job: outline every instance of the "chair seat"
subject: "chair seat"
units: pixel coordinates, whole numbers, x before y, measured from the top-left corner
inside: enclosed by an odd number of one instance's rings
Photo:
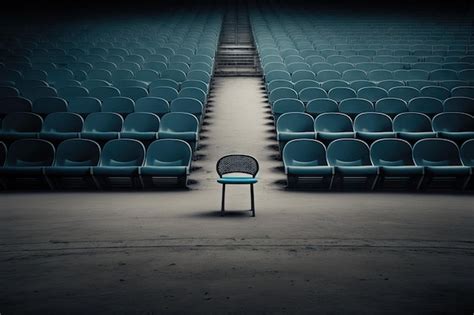
[[[329,176],[334,174],[334,167],[328,166],[288,166],[287,169],[287,174],[292,175],[314,176]]]
[[[157,139],[157,133],[155,132],[121,132],[120,134],[120,138],[124,138],[140,140],[153,140]]]
[[[43,139],[54,140],[64,140],[77,138],[79,137],[79,133],[77,132],[66,132],[62,133],[56,132],[42,132],[39,134],[39,138]]]
[[[365,165],[363,166],[336,166],[335,168],[335,172],[336,174],[340,174],[346,176],[368,176],[377,175],[380,169],[376,166]]]
[[[141,167],[139,171],[141,175],[150,176],[180,176],[185,175],[189,172],[186,166],[143,166],[145,167]]]
[[[394,138],[396,137],[396,133],[392,132],[357,132],[356,135],[357,138],[368,141],[374,141],[379,139],[388,138]]]
[[[354,132],[319,132],[317,133],[316,134],[316,139],[319,139],[325,141],[332,141],[337,139],[346,138],[354,138],[355,134]]]
[[[296,139],[314,139],[315,137],[315,133],[313,132],[279,132],[277,135],[278,142],[279,141],[288,141]]]
[[[217,182],[223,184],[252,184],[257,183],[257,179],[253,177],[222,177],[218,179]]]
[[[118,139],[119,137],[119,133],[117,132],[82,132],[80,135],[81,139],[82,138],[93,140],[99,140],[105,141],[109,140]]]
[[[423,175],[424,173],[424,168],[421,166],[408,165],[406,166],[381,166],[380,169],[382,174],[388,176],[412,176]]]
[[[438,133],[434,132],[397,132],[396,134],[398,138],[400,138],[406,140],[410,142],[415,142],[422,139],[429,138],[436,138]]]
[[[44,173],[44,167],[42,166],[27,166],[23,167],[17,166],[7,166],[3,167],[0,167],[0,175],[7,176],[21,176],[30,177],[34,176],[43,175]]]
[[[175,132],[167,131],[163,131],[158,133],[158,138],[163,139],[178,139],[186,141],[196,141],[198,138],[198,133],[196,132]]]
[[[139,167],[137,166],[100,166],[96,167],[92,167],[92,175],[107,176],[129,176],[138,175],[138,171]]]
[[[452,140],[456,142],[461,142],[461,143],[467,140],[472,139],[474,138],[474,133],[473,131],[470,131],[466,132],[439,132],[438,134],[440,138],[443,138]]]
[[[46,175],[55,176],[85,176],[90,175],[91,171],[91,167],[89,166],[54,166],[52,167],[46,167],[45,169],[45,173]]]
[[[467,166],[426,166],[425,169],[426,173],[431,175],[434,176],[469,176],[471,173],[471,168]]]

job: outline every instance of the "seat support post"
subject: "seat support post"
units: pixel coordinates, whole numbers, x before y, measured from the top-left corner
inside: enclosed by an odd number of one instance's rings
[[[252,184],[250,184],[251,200],[251,206],[252,216],[255,217],[255,210],[254,193],[254,185]]]
[[[225,186],[227,185],[223,184],[222,185],[222,194],[221,211],[221,217],[224,213],[225,209]]]

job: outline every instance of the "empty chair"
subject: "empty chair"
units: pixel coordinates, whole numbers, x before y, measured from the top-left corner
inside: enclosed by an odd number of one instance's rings
[[[52,113],[46,116],[41,131],[39,135],[40,138],[52,141],[61,141],[66,139],[77,138],[82,130],[84,121],[82,117],[79,114],[67,112],[55,112],[57,113]]]
[[[290,98],[297,99],[298,95],[294,89],[286,88],[281,87],[283,88],[278,88],[272,91],[269,96],[269,102],[272,104],[281,99],[286,99]]]
[[[335,180],[340,181],[340,185],[342,185],[346,177],[354,177],[358,178],[363,177],[367,179],[366,182],[369,187],[373,190],[377,182],[377,178],[379,173],[379,167],[372,165],[370,158],[370,151],[368,145],[360,139],[337,139],[330,143],[327,149],[327,155],[328,165],[335,167]]]
[[[328,182],[327,186],[330,190],[332,186],[332,180],[334,173],[334,168],[327,164],[326,155],[326,147],[320,142],[313,139],[296,139],[287,143],[284,147],[282,157],[287,177],[288,188],[291,188],[297,185],[299,178],[304,177],[319,177]]]
[[[342,100],[339,105],[339,111],[348,115],[352,118],[356,116],[361,113],[374,111],[374,108],[371,102],[367,100],[358,98],[350,98],[348,99]]]
[[[449,112],[462,112],[474,115],[474,98],[462,97],[457,96],[459,97],[451,97],[447,99],[443,102],[444,111]]]
[[[265,74],[265,80],[267,84],[268,84],[274,80],[284,80],[291,81],[291,76],[289,72],[282,70],[274,70]]]
[[[474,168],[474,139],[470,139],[463,143],[463,144],[460,149],[460,154],[463,165],[470,167],[471,167],[471,175]]]
[[[141,70],[136,73],[135,74],[135,79],[138,80],[146,82],[151,82],[159,79],[160,77],[159,71],[158,73],[157,71],[150,69],[143,69],[145,70]]]
[[[204,108],[202,103],[198,100],[193,98],[187,97],[179,97],[177,98],[171,102],[170,107],[170,112],[183,112],[193,114],[200,121],[198,122],[202,122],[202,117],[204,113]]]
[[[11,97],[18,97],[20,93],[18,89],[14,87],[8,86],[0,86],[0,98]]]
[[[40,98],[49,97],[56,97],[57,93],[56,89],[48,86],[33,86],[35,87],[26,88],[22,90],[22,96],[23,96],[29,99],[29,100],[33,102],[38,99]]]
[[[292,80],[293,82],[297,82],[303,80],[315,80],[315,73],[309,70],[299,70],[297,71],[292,72]]]
[[[177,92],[179,89],[180,83],[171,79],[160,79],[150,83],[150,84],[148,87],[150,91],[154,88],[159,87],[169,87],[175,89]]]
[[[438,135],[433,130],[431,124],[431,120],[426,114],[414,112],[404,112],[406,113],[401,113],[396,116],[393,121],[393,129],[396,133],[398,138],[401,138],[410,142],[413,143],[421,139],[428,138],[434,138]]]
[[[464,189],[467,184],[471,173],[471,168],[467,166],[463,166],[460,157],[458,146],[453,141],[445,139],[422,139],[415,143],[413,147],[413,157],[416,165],[423,166],[425,170],[425,174],[423,182],[423,187],[428,187],[432,180],[438,177],[448,177],[455,178],[459,186]]]
[[[392,71],[381,69],[377,70],[373,70],[368,73],[368,75],[367,75],[369,80],[378,82],[386,80],[393,80],[393,75]]]
[[[469,69],[465,70],[459,71],[458,75],[458,79],[464,81],[474,81],[474,70],[472,69]]]
[[[53,165],[45,168],[45,174],[50,181],[57,188],[61,188],[65,187],[66,183],[71,185],[74,188],[79,185],[71,183],[71,179],[78,179],[79,183],[88,186],[92,185],[91,168],[98,165],[101,152],[100,146],[94,141],[86,139],[69,139],[60,143],[57,148],[54,160]],[[68,181],[63,181],[64,179],[68,179]]]
[[[430,73],[426,71],[422,70],[413,69],[411,70],[397,70],[393,71],[393,78],[396,80],[404,81],[415,80],[428,80]]]
[[[101,86],[103,87],[98,87],[91,89],[89,95],[96,98],[100,99],[102,101],[106,100],[107,98],[116,97],[120,96],[120,92],[117,88],[109,86]]]
[[[90,91],[93,89],[101,87],[108,87],[112,85],[106,81],[102,80],[94,79],[90,79],[92,80],[86,80],[82,82],[82,86],[86,88]]]
[[[144,185],[154,182],[152,180],[146,181],[149,179],[159,177],[176,177],[178,185],[183,187],[187,187],[187,177],[190,172],[192,157],[192,150],[189,144],[183,140],[175,139],[159,139],[150,144],[147,151],[144,164],[139,170],[140,177]]]
[[[197,118],[193,115],[189,113],[179,112],[173,112],[164,115],[161,119],[161,121],[158,134],[158,138],[163,139],[180,139],[185,141],[190,144],[191,148],[195,151],[198,139],[199,122]]]
[[[320,140],[327,143],[332,141],[336,139],[345,138],[354,138],[355,134],[353,130],[353,126],[351,118],[347,115],[342,113],[322,113],[315,118],[314,127],[316,134],[316,139]]]
[[[450,97],[451,96],[451,92],[447,88],[440,86],[427,86],[420,89],[421,96],[430,97],[432,97],[440,100],[443,101]]]
[[[163,86],[159,86],[161,87],[155,87],[150,89],[149,96],[158,97],[162,98],[169,102],[171,102],[176,98],[178,97],[178,91],[175,89],[171,87]]]
[[[352,88],[344,87],[336,87],[331,89],[328,93],[328,97],[338,102],[340,102],[346,99],[355,98],[357,97],[356,93]]]
[[[66,101],[70,101],[72,99],[78,97],[85,97],[89,96],[89,92],[85,87],[79,86],[65,86],[58,89],[58,96],[66,100]]]
[[[111,112],[118,113],[123,116],[125,116],[135,111],[135,105],[134,101],[130,98],[121,96],[116,96],[118,97],[110,97],[104,100],[102,104],[102,111],[105,112]]]
[[[384,80],[377,83],[377,86],[382,88],[386,90],[387,92],[392,88],[396,87],[400,87],[404,86],[404,85],[403,81],[395,80]]]
[[[51,187],[44,176],[44,168],[52,165],[54,159],[55,151],[54,145],[46,140],[38,139],[22,139],[16,141],[11,144],[8,150],[4,166],[0,168],[0,176],[3,182],[6,187],[15,187],[16,180],[20,178],[23,179],[20,183],[22,189],[25,184],[25,179],[30,179],[32,184],[39,184],[42,186],[46,185]]]
[[[84,117],[91,113],[98,112],[102,111],[101,110],[101,102],[99,99],[92,97],[76,97],[78,98],[71,99],[69,102],[68,107],[68,111],[70,112],[77,113]]]
[[[319,87],[309,87],[305,88],[299,92],[299,98],[302,102],[307,103],[312,100],[322,98],[327,98],[328,96],[325,90]]]
[[[155,114],[161,117],[170,111],[169,106],[169,104],[165,99],[157,97],[145,97],[137,100],[135,104],[135,112],[147,112]]]
[[[306,106],[306,112],[314,117],[322,113],[331,112],[337,112],[339,111],[337,102],[328,98],[322,98],[318,99],[315,99],[308,102]]]
[[[37,99],[33,102],[32,111],[36,113],[44,116],[50,114],[50,113],[61,112],[67,112],[68,110],[68,106],[67,102],[63,98],[55,97],[43,97],[45,98],[41,98]]]
[[[314,121],[311,115],[305,113],[295,112],[289,112],[281,115],[278,119],[276,125],[277,135],[277,139],[280,143],[280,147],[283,148],[285,143],[291,140],[296,139],[306,138],[313,139],[315,138],[314,127]]]
[[[409,111],[414,112],[418,112],[423,113],[431,117],[432,116],[443,111],[443,103],[438,99],[430,97],[418,97],[411,99],[408,103],[408,107]]]
[[[282,114],[290,112],[299,112],[304,113],[305,109],[303,102],[297,99],[289,98],[283,98],[278,100],[274,103],[272,107],[272,111],[275,121],[279,118]]]
[[[15,112],[31,112],[32,108],[32,102],[29,100],[23,97],[18,96],[20,97],[8,97],[0,98],[0,117],[1,117],[7,114]]]
[[[4,142],[0,142],[0,168],[4,166],[6,158],[7,152],[7,147]]]
[[[358,69],[349,69],[351,70],[346,70],[342,75],[342,79],[346,81],[350,82],[358,80],[366,80],[368,79],[367,74],[365,71]]]
[[[389,97],[378,100],[375,104],[375,110],[378,112],[384,113],[392,117],[396,116],[400,113],[408,111],[408,107],[407,102],[401,99],[398,98],[394,98]]]
[[[376,85],[374,82],[367,80],[358,80],[350,82],[350,87],[356,91],[357,91],[360,89],[367,87],[376,87]]]
[[[350,87],[349,83],[345,81],[341,80],[329,80],[322,83],[321,86],[327,92],[334,88],[339,87]]]
[[[108,82],[112,82],[112,74],[110,71],[103,69],[94,69],[88,73],[87,77],[88,79],[92,79],[103,80]]]
[[[384,98],[388,97],[388,93],[383,89],[379,87],[373,86],[371,87],[364,87],[358,90],[357,95],[358,98],[360,98],[368,100],[374,103],[375,103],[381,99]]]
[[[142,87],[135,86],[131,86],[129,87],[125,87],[119,88],[120,92],[120,96],[127,97],[135,101],[141,98],[149,96],[148,95],[148,91],[146,88]]]
[[[361,139],[367,142],[372,142],[379,139],[386,138],[395,138],[396,134],[392,128],[392,122],[391,118],[387,115],[383,113],[375,112],[365,112],[367,113],[362,113],[357,116],[354,121],[354,129],[356,133],[356,137]]]
[[[398,98],[408,102],[412,99],[420,96],[420,92],[415,88],[407,86],[398,86],[400,87],[395,87],[391,88],[388,92],[390,98],[391,97]]]
[[[400,139],[380,139],[371,144],[370,150],[370,155],[373,165],[378,166],[380,171],[378,182],[383,185],[385,178],[407,178],[409,181],[407,188],[412,187],[419,189],[424,175],[424,168],[421,166],[415,166],[412,155],[412,147],[407,141]]]
[[[341,73],[335,70],[322,70],[318,72],[317,71],[316,80],[316,81],[320,82],[329,81],[327,80],[341,79]]]
[[[474,98],[474,87],[470,86],[463,86],[461,87],[456,87],[451,90],[451,95],[454,97],[465,97]]]
[[[178,94],[179,99],[180,98],[184,97],[197,99],[198,100],[205,106],[207,99],[206,92],[198,88],[192,87],[182,87]]]
[[[43,120],[40,115],[34,113],[26,112],[13,112],[6,115],[2,121],[2,128],[0,132],[0,138],[3,140],[12,140],[30,138],[37,138],[37,133],[41,131]]]
[[[270,93],[274,90],[281,87],[293,89],[294,87],[293,83],[291,81],[285,80],[272,80],[267,86],[267,91]]]
[[[207,93],[209,89],[209,87],[205,82],[197,80],[185,80],[181,85],[181,89],[190,88],[197,88]]]
[[[429,86],[433,86],[434,81],[424,80],[408,80],[410,81],[406,81],[406,85],[409,86],[413,87],[421,91],[422,88]]]
[[[138,187],[139,168],[143,165],[145,154],[145,147],[140,141],[132,139],[115,139],[107,142],[104,146],[99,161],[98,166],[92,167],[91,172],[99,189],[103,188],[105,186],[114,186],[123,187],[124,178],[131,187]]]
[[[99,141],[106,141],[118,138],[123,124],[123,119],[121,115],[117,113],[105,112],[96,112],[94,113],[90,113],[86,118],[84,122],[83,129],[80,135],[82,139],[83,138]]]
[[[452,80],[458,80],[458,75],[456,71],[447,69],[440,69],[432,71],[429,74],[429,80],[435,81]]]
[[[151,113],[139,112],[129,114],[126,118],[125,118],[120,136],[120,138],[128,138],[135,139],[143,141],[152,141],[156,139],[158,133],[160,122],[160,118],[155,114]]]
[[[455,112],[443,112],[445,113],[440,113],[435,116],[432,121],[432,126],[434,131],[437,132],[439,137],[449,139],[461,144],[465,141],[474,138],[474,118],[470,115],[465,113]]]

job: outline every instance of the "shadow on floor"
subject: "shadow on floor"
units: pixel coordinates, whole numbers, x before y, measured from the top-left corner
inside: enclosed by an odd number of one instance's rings
[[[221,215],[221,211],[219,210],[215,210],[203,212],[195,213],[189,215],[190,217],[199,218],[206,218],[227,219],[241,219],[252,218],[251,213],[248,209],[244,209],[246,210],[231,210],[225,211],[223,216]]]

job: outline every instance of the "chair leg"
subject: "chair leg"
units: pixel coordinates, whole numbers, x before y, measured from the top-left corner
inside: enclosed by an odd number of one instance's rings
[[[225,215],[224,214],[225,208],[225,184],[222,184],[222,193],[221,210],[221,216]]]
[[[249,185],[252,187],[250,187],[251,195],[251,206],[252,216],[255,217],[255,210],[254,193],[254,186],[253,184]]]

